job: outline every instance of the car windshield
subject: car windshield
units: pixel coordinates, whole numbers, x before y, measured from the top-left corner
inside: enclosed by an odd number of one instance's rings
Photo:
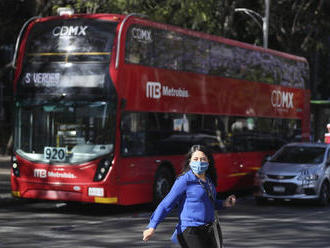
[[[79,163],[89,161],[103,155],[111,153],[113,150],[114,141],[115,109],[113,103],[102,101],[70,101],[66,100],[56,101],[37,102],[25,100],[17,103],[15,140],[15,152],[19,155],[31,161],[37,161],[47,163],[57,162],[58,163]]]
[[[317,164],[322,162],[324,157],[325,149],[326,148],[321,147],[317,147],[297,146],[287,146],[283,148],[277,153],[274,156],[271,160],[271,162],[285,163],[304,164]]]

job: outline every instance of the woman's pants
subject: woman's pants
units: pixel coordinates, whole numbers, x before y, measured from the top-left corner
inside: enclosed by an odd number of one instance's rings
[[[182,248],[217,248],[217,244],[215,238],[212,224],[208,224],[206,225],[194,227],[188,227],[184,230],[185,231],[177,236],[179,243]]]

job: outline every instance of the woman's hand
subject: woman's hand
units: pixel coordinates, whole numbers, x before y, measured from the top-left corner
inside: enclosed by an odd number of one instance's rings
[[[236,196],[234,195],[230,195],[230,197],[229,195],[223,203],[223,206],[226,207],[233,207],[235,205],[236,201]]]
[[[146,229],[143,233],[143,241],[148,241],[154,233],[155,231],[155,229],[153,228],[150,228]]]

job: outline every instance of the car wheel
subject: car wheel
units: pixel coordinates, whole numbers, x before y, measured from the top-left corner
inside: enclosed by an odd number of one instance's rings
[[[322,206],[327,206],[329,202],[329,184],[325,182],[324,182],[321,187],[320,191],[319,200],[319,205]]]
[[[162,167],[156,172],[155,179],[153,189],[153,205],[156,207],[166,195],[167,195],[171,188],[173,183],[174,179],[170,170],[164,167]]]
[[[255,197],[255,199],[256,205],[261,206],[266,205],[268,202],[266,198],[262,197]]]

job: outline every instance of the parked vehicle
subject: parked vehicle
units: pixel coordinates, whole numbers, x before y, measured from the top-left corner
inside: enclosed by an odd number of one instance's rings
[[[276,152],[273,156],[268,159],[256,174],[255,183],[258,189],[254,196],[257,204],[265,203],[268,199],[296,199],[317,200],[320,205],[325,206],[329,203],[330,167],[330,145],[321,143],[291,143],[284,146]]]

